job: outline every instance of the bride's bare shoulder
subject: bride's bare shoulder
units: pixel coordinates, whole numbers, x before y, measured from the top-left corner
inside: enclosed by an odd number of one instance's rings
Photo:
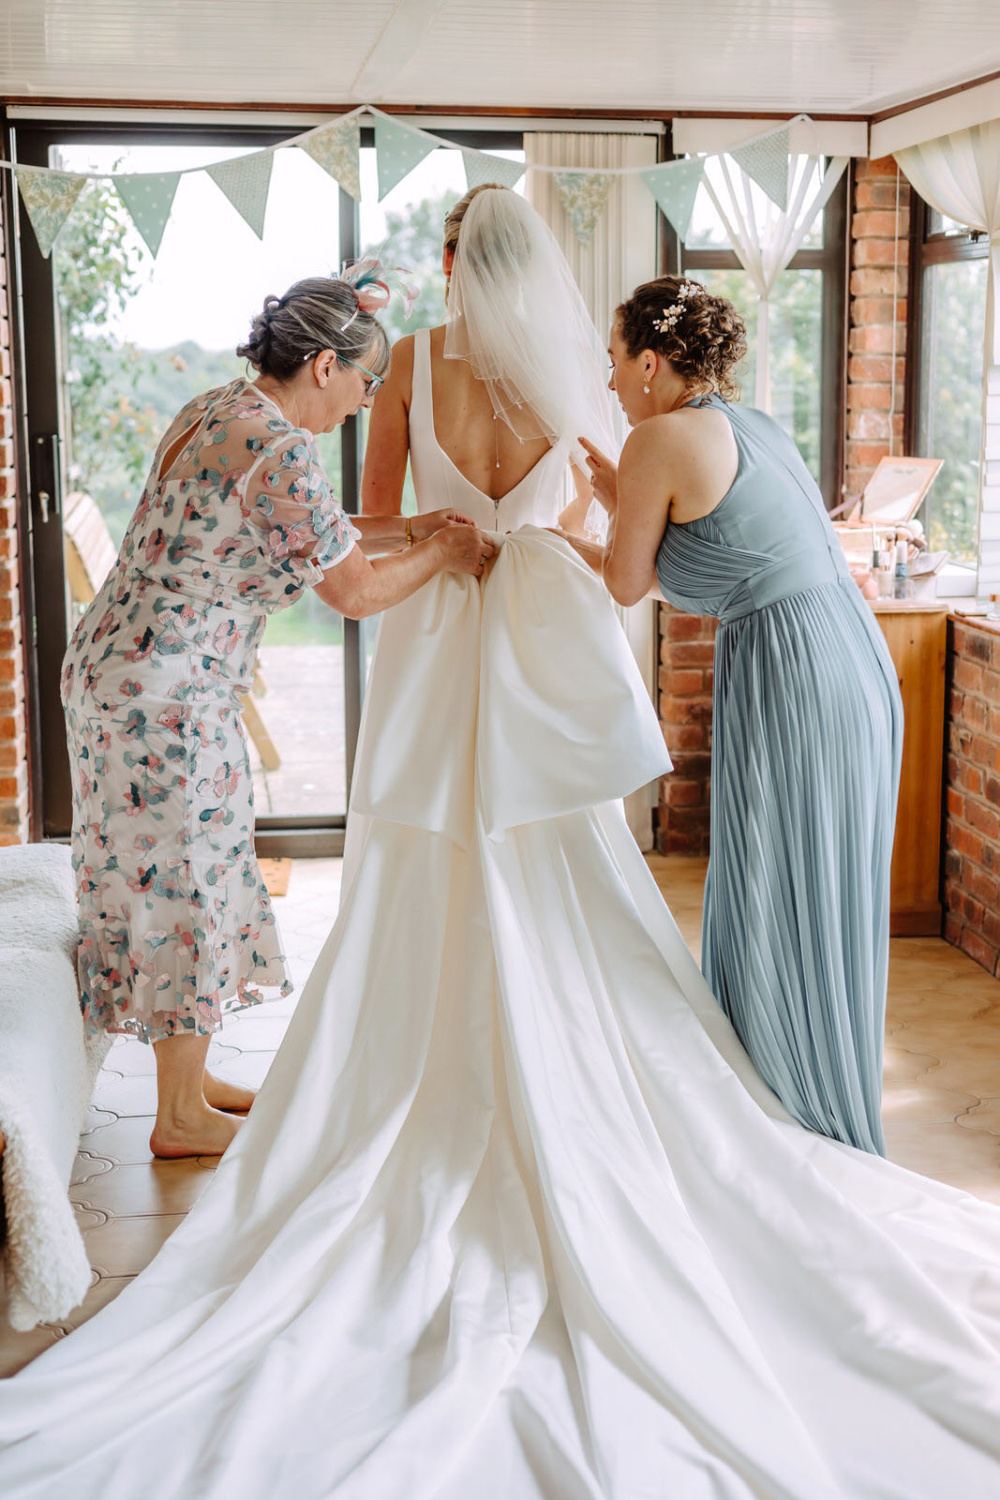
[[[429,330],[430,344],[430,348],[432,356],[443,357],[447,327],[445,323]]]
[[[414,360],[414,335],[410,334],[401,337],[393,344],[390,368],[385,381],[384,391],[389,394],[397,393],[408,406],[412,387]],[[387,404],[383,394],[382,405]]]
[[[402,335],[392,346],[392,358],[394,366],[398,362],[412,366],[414,354],[415,333]]]

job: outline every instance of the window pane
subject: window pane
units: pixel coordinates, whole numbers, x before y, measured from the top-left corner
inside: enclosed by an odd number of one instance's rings
[[[926,231],[928,235],[945,234],[966,236],[969,232],[968,227],[942,214],[934,208],[928,207]]]
[[[193,396],[246,373],[234,352],[268,293],[282,294],[296,279],[338,270],[339,190],[333,179],[299,149],[275,150],[264,238],[260,241],[210,178],[197,168],[260,148],[111,145],[59,147],[57,164],[72,170],[146,172],[185,169],[156,261],[145,249],[109,182],[92,181],[84,190],[53,253],[60,312],[68,490],[86,492],[95,502],[116,549],[138,501],[156,443],[179,409]],[[299,602],[269,618],[260,649],[259,674],[247,717],[258,817],[329,816],[346,810],[342,621],[307,589]],[[340,431],[318,438],[321,457],[335,493],[341,494]]]
[[[814,477],[819,481],[822,347],[822,271],[791,269],[779,274],[771,301],[770,345],[771,349],[771,413],[792,437]],[[731,300],[747,326],[748,356],[737,372],[744,404],[753,404],[756,370],[758,299],[748,275],[744,270],[701,271],[692,263],[686,269],[715,294]]]
[[[976,556],[982,403],[984,322],[988,260],[955,261],[928,267],[924,270],[918,455],[944,459],[944,464],[927,497],[922,515],[931,549],[949,551],[960,560],[974,563]]]
[[[688,250],[700,248],[732,249],[728,234],[706,188],[702,185],[696,197],[694,211],[685,244]],[[756,183],[749,182],[749,203],[743,201],[740,206],[743,218],[751,218],[759,226],[765,226],[780,218],[780,211]],[[718,157],[710,157],[706,163],[705,177],[713,184],[727,214],[728,191],[722,164]],[[802,242],[803,249],[820,249],[823,244],[823,214],[819,213]],[[808,204],[817,192],[821,178],[821,168],[818,164],[809,171],[809,181],[803,202]],[[735,186],[738,180],[738,168],[727,158],[729,181]],[[799,185],[797,181],[791,185],[792,201]]]

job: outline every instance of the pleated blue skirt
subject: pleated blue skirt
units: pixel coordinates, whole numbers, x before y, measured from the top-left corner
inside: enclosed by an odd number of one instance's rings
[[[719,627],[716,646],[711,799],[711,858],[706,894],[703,946],[703,972],[763,1077],[802,1124],[868,1151],[885,1154],[880,1114],[883,1033],[888,960],[889,880],[902,739],[902,710],[896,680],[880,630],[849,578],[802,591]]]

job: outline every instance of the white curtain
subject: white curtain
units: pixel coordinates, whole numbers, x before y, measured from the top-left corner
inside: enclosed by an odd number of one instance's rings
[[[657,141],[655,136],[565,132],[526,132],[524,138],[527,166],[527,197],[553,230],[567,258],[599,333],[606,339],[614,309],[634,287],[656,275],[656,209],[650,193],[637,172],[617,178],[611,188],[605,209],[589,245],[580,244],[564,211],[552,172],[530,172],[532,165],[566,168],[643,168],[657,163]]]
[[[848,164],[848,157],[833,157],[825,167],[819,155],[790,156],[788,206],[783,212],[731,157],[724,155],[708,159],[703,184],[721,220],[733,249],[750,277],[758,297],[756,355],[755,406],[770,412],[770,298],[778,277],[797,252],[815,220],[825,206]]]
[[[531,172],[532,165],[566,168],[641,168],[657,163],[657,138],[647,135],[560,132],[526,132],[527,197],[552,229],[570,265],[598,331],[606,337],[616,306],[638,285],[656,275],[656,207],[638,172],[616,178],[611,188],[605,209],[589,245],[580,244],[566,215],[551,172]],[[656,700],[658,650],[656,604],[648,599],[631,609],[618,611],[651,699]],[[653,848],[652,810],[658,804],[659,784],[655,782],[626,799],[626,814],[632,832],[643,851]]]
[[[979,510],[979,589],[981,596],[997,592],[1000,585],[1000,120],[978,125],[896,152],[897,163],[918,193],[944,216],[990,236],[990,270],[987,283]]]

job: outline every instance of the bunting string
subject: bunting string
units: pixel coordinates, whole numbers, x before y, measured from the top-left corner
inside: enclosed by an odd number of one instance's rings
[[[149,173],[74,172],[0,160],[0,168],[12,171],[43,257],[49,255],[87,180],[110,181],[154,259],[159,251],[181,178],[197,172],[207,174],[257,236],[262,238],[275,151],[302,149],[354,199],[361,201],[360,159],[362,119],[369,117],[374,127],[379,201],[436,149],[445,148],[461,153],[468,187],[491,181],[513,188],[527,170],[554,174],[560,200],[577,237],[586,245],[592,238],[616,176],[639,175],[682,241],[687,233],[708,157],[687,157],[649,167],[566,168],[524,163],[473,148],[463,147],[365,104],[281,143],[207,166]],[[783,212],[788,208],[790,126],[802,122],[813,124],[804,114],[716,155],[728,154]]]

